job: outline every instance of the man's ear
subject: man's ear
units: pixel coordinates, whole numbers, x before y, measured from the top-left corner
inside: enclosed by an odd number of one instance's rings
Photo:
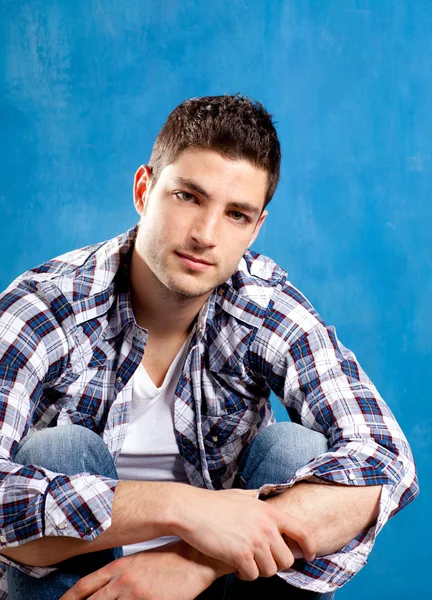
[[[143,214],[147,193],[150,188],[151,177],[152,173],[150,167],[147,165],[141,165],[138,169],[134,177],[133,192],[134,206],[140,216]]]
[[[262,214],[261,214],[255,227],[255,228],[254,232],[249,243],[249,246],[251,246],[257,237],[260,230],[268,214],[267,210],[263,210]]]

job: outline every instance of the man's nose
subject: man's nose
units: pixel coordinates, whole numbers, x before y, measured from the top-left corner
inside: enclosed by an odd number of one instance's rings
[[[194,241],[201,246],[206,247],[213,247],[217,244],[218,226],[218,222],[219,220],[218,215],[212,214],[206,214],[208,215],[201,214],[194,222],[191,234]]]

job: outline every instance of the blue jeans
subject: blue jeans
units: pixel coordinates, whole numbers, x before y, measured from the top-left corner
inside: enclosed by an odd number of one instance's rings
[[[327,451],[327,441],[323,435],[293,423],[286,422],[274,424],[260,432],[246,451],[239,468],[239,486],[249,489],[255,489],[267,482],[275,483],[290,479],[298,469],[315,456]],[[115,466],[105,444],[98,435],[80,426],[63,426],[46,429],[32,434],[22,440],[14,461],[21,464],[36,464],[57,472],[68,474],[87,472],[117,479]],[[40,579],[33,578],[15,568],[7,567],[9,595],[10,600],[57,600],[83,576],[122,556],[122,548],[107,550],[75,557],[58,565],[58,570]],[[199,600],[233,600],[248,594],[278,594],[291,600],[333,600],[334,593],[321,594],[299,589],[288,584],[277,576],[269,578],[260,578],[252,582],[241,581],[234,574],[219,579],[199,596]]]

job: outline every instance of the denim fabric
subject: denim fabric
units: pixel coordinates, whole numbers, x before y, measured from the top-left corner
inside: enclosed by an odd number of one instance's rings
[[[248,448],[240,464],[238,485],[247,489],[255,489],[266,483],[278,483],[292,478],[295,472],[313,458],[327,450],[327,441],[323,435],[293,423],[277,423],[260,432]],[[22,464],[37,464],[54,471],[69,474],[88,472],[117,479],[115,466],[105,444],[98,435],[82,427],[74,425],[50,428],[27,436],[20,444],[15,461]],[[59,564],[59,569],[40,579],[36,579],[12,567],[8,567],[9,599],[17,600],[57,600],[81,577],[99,568],[122,555],[122,548],[83,555]],[[233,600],[251,594],[278,594],[281,600],[285,597],[295,600],[332,600],[335,593],[318,593],[298,589],[288,584],[277,576],[270,578],[260,578],[253,582],[240,581],[234,574],[217,581],[199,596],[199,600]]]

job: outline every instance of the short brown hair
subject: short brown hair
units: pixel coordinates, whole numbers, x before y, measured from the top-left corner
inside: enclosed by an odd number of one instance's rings
[[[268,204],[273,196],[279,180],[281,153],[279,140],[270,114],[265,109],[261,103],[253,101],[246,97],[237,95],[209,96],[185,100],[171,112],[157,137],[152,150],[149,165],[152,169],[153,180],[152,185],[156,183],[162,170],[177,159],[181,152],[189,148],[205,148],[214,150],[232,159],[244,159],[268,172],[268,186],[264,207]]]

